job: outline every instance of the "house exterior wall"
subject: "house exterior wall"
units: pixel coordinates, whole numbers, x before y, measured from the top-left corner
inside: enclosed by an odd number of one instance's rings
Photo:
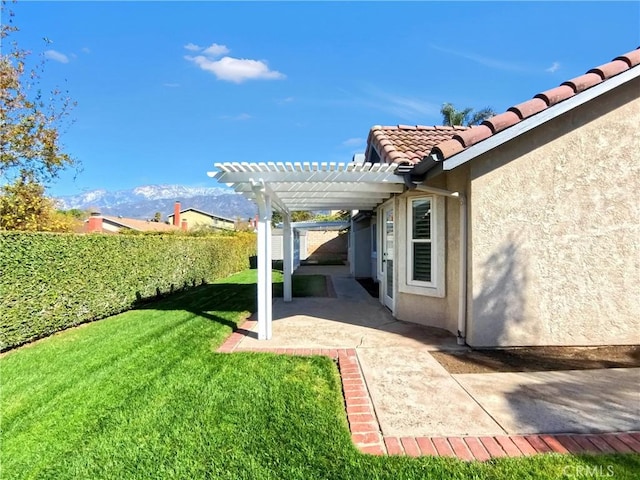
[[[232,230],[235,228],[234,222],[209,216],[193,210],[188,210],[180,213],[180,217],[181,221],[186,220],[187,222],[188,229],[207,226],[216,228]],[[168,221],[172,222],[174,216],[170,216]]]
[[[372,216],[370,226],[371,233],[370,240],[371,249],[370,264],[370,277],[377,281],[377,267],[379,246],[377,218],[374,216]]]
[[[103,219],[102,226],[102,231],[105,233],[118,233],[122,230],[123,226],[117,225],[105,219]]]
[[[352,275],[356,278],[364,278],[372,276],[371,261],[372,252],[371,247],[371,232],[370,219],[366,219],[352,224],[352,228],[350,234],[354,243],[357,247],[353,249],[352,256],[349,260]]]
[[[640,189],[640,98],[640,83],[635,79],[526,133],[470,162],[470,244],[469,253],[470,291],[467,344],[478,347],[541,345],[596,345],[640,343],[640,296],[638,290],[640,275],[640,214],[638,196]],[[455,249],[450,236],[449,256]]]
[[[407,275],[408,262],[407,255],[407,228],[408,214],[406,206],[408,198],[424,196],[429,194],[413,191],[398,196],[395,201],[396,215],[396,254],[397,264],[395,312],[395,318],[427,326],[445,329],[454,334],[457,332],[458,279],[459,261],[458,244],[459,222],[459,200],[442,197],[438,199],[442,204],[441,212],[444,216],[439,234],[444,246],[441,259],[445,286],[443,296],[433,296],[404,292],[402,284]],[[458,191],[466,186],[466,177],[460,172],[451,172],[448,176],[443,175],[429,182],[429,186],[452,191]]]

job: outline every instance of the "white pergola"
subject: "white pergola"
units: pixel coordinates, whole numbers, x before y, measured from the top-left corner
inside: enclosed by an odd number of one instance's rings
[[[281,212],[283,219],[283,271],[284,282],[283,295],[285,303],[292,300],[291,276],[293,269],[293,238],[291,224],[291,212],[299,210],[311,211],[324,210],[372,210],[392,196],[404,191],[403,177],[394,174],[397,164],[346,163],[215,163],[216,171],[207,174],[231,187],[256,203],[259,211],[258,234],[258,337],[261,341],[272,337],[271,232],[271,220],[273,209]]]

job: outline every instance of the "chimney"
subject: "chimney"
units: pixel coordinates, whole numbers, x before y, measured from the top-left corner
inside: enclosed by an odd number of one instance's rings
[[[180,220],[180,202],[176,201],[174,206],[174,210],[173,225],[175,226],[179,226],[181,225]]]
[[[87,224],[86,231],[90,233],[93,232],[102,232],[103,219],[99,211],[92,211]]]
[[[185,219],[184,218],[181,222],[181,228],[183,231],[187,231],[188,229],[187,220]]]
[[[255,232],[257,231],[259,220],[259,215],[258,217],[257,213],[253,219],[249,219],[250,228]]]

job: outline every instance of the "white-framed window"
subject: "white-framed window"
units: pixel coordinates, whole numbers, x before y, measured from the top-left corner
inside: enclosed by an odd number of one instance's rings
[[[407,211],[408,215],[408,232],[407,237],[409,245],[408,252],[408,256],[407,283],[411,285],[426,286],[432,285],[434,271],[433,264],[433,247],[434,241],[432,216],[433,218],[434,214],[433,197],[419,197],[421,198],[410,199]]]
[[[444,199],[435,195],[426,195],[424,196],[414,196],[406,198],[406,255],[405,272],[399,286],[400,290],[407,293],[439,297],[445,297],[444,260]]]

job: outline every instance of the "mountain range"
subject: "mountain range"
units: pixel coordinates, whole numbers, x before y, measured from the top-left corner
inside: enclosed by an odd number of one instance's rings
[[[143,219],[151,219],[159,211],[162,216],[162,220],[166,220],[167,216],[173,213],[175,201],[180,201],[181,209],[194,208],[220,216],[233,219],[237,218],[246,219],[254,216],[257,210],[255,205],[240,194],[224,188],[208,187],[189,187],[178,185],[144,185],[129,190],[109,191],[101,189],[89,191],[76,195],[62,196],[55,199],[59,208],[64,209],[98,210],[101,214]]]

